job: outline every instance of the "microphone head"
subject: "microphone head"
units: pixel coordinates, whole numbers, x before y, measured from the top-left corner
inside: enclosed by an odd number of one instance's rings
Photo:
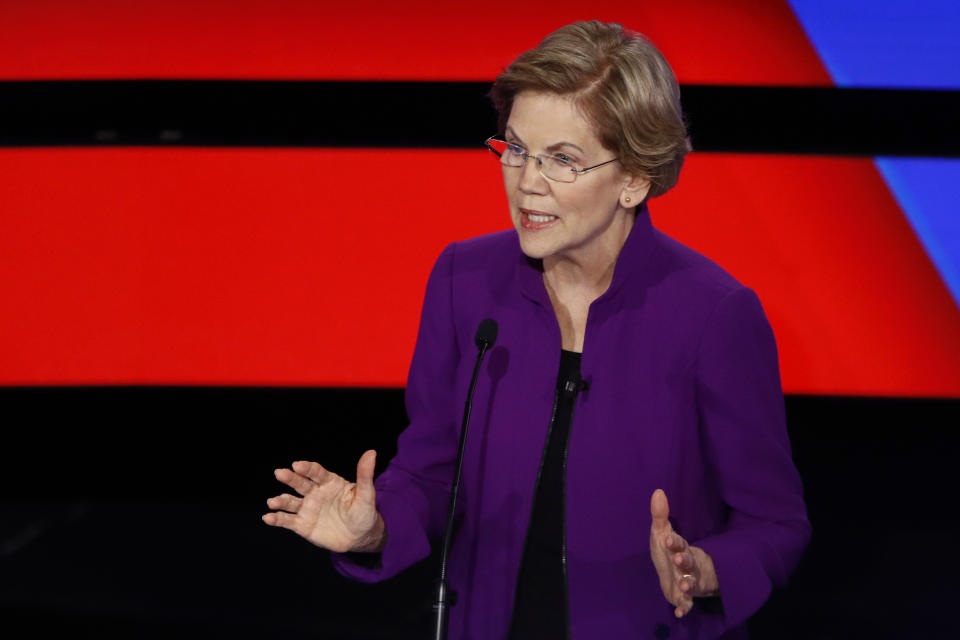
[[[475,343],[478,348],[491,347],[496,341],[498,333],[498,325],[495,320],[488,318],[482,321],[479,325],[475,335]]]

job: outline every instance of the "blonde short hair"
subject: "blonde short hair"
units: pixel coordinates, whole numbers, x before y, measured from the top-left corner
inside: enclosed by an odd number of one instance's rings
[[[624,29],[620,24],[589,21],[567,25],[550,34],[536,47],[520,55],[495,81],[490,96],[499,114],[499,130],[503,135],[515,95],[525,91],[549,93],[571,97],[592,126],[600,142],[616,154],[624,170],[631,175],[643,175],[651,182],[648,198],[662,195],[676,184],[685,155],[691,150],[681,108],[679,86],[674,74],[662,54],[644,35]]]

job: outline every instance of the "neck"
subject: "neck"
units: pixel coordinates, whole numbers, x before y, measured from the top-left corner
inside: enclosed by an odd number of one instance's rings
[[[624,210],[623,215],[615,217],[610,226],[599,236],[593,239],[586,245],[566,253],[544,257],[543,262],[544,279],[549,289],[555,292],[579,292],[588,294],[591,300],[603,294],[611,284],[617,260],[635,221],[635,210]]]

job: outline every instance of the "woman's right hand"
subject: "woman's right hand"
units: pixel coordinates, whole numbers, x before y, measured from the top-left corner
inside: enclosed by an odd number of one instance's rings
[[[262,519],[266,524],[290,529],[314,544],[336,552],[360,551],[379,552],[386,543],[385,523],[376,508],[373,480],[376,456],[376,451],[368,450],[361,457],[357,466],[357,483],[351,483],[315,462],[299,461],[292,463],[292,469],[275,469],[275,477],[295,490],[301,497],[285,494],[269,498],[266,505],[275,511],[263,515]]]

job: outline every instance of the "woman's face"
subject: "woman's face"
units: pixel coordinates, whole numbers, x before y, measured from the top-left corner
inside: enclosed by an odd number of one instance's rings
[[[503,166],[503,176],[512,219],[524,253],[531,258],[564,258],[582,261],[596,253],[617,255],[632,224],[632,208],[642,200],[647,189],[626,191],[631,184],[631,177],[624,173],[618,161],[577,176],[573,183],[557,182],[546,178],[539,173],[536,159],[528,158],[522,167]],[[515,96],[504,136],[508,142],[519,145],[529,154],[563,155],[569,157],[576,168],[585,168],[610,160],[615,154],[603,147],[584,118],[569,99],[552,94],[523,92]],[[628,194],[632,203],[622,201]]]

